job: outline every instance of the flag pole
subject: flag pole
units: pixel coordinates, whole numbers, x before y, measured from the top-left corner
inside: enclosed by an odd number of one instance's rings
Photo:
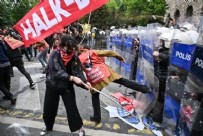
[[[104,96],[112,101],[116,104],[121,108],[126,111],[131,115],[136,118],[139,118],[136,116],[135,115],[124,108],[123,108],[121,104],[117,102],[110,97],[104,93],[100,91],[93,87],[91,87],[91,89],[98,93],[102,94]],[[83,82],[81,83],[85,86],[89,86]]]

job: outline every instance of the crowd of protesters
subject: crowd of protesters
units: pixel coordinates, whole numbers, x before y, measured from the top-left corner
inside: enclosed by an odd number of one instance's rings
[[[80,134],[85,132],[82,128],[82,120],[77,109],[74,90],[73,83],[77,84],[81,86],[83,82],[88,83],[88,87],[84,86],[83,88],[87,88],[90,89],[91,85],[87,81],[84,76],[81,72],[84,66],[79,62],[84,59],[81,56],[85,54],[85,52],[80,52],[82,47],[81,42],[87,47],[89,41],[84,44],[83,39],[84,41],[88,38],[83,37],[83,28],[77,21],[72,24],[53,34],[43,40],[31,45],[28,47],[23,46],[13,49],[3,40],[5,36],[9,36],[21,41],[21,39],[17,32],[11,29],[1,30],[1,57],[2,60],[1,65],[5,60],[5,65],[3,65],[1,71],[4,76],[1,76],[1,86],[0,90],[4,93],[4,99],[11,100],[11,104],[15,104],[16,100],[10,92],[10,77],[14,76],[13,69],[14,66],[27,78],[30,84],[30,88],[34,89],[35,85],[29,73],[25,69],[24,65],[23,54],[28,61],[33,61],[34,57],[37,57],[42,66],[43,73],[46,73],[47,77],[46,82],[46,91],[44,105],[44,111],[43,118],[46,126],[42,130],[41,135],[45,135],[47,132],[52,130],[57,110],[59,100],[59,96],[61,95],[66,107],[69,124],[71,131],[80,130]],[[121,76],[108,66],[107,68],[111,75],[106,75],[107,79],[101,80],[100,85],[92,86],[101,91],[103,87],[107,85],[111,82],[115,82],[126,86],[138,91],[145,93],[151,91],[146,86],[137,84],[136,82],[121,77]],[[101,119],[101,115],[99,97],[99,93],[92,93],[92,103],[94,111],[94,114],[90,116],[91,120],[97,122],[95,123],[100,123]],[[109,55],[117,58],[122,61],[125,59],[117,53],[106,49],[105,53],[100,53],[101,55],[97,57],[102,59],[102,58]],[[69,69],[71,64],[72,66],[76,60],[79,65],[74,69]],[[77,51],[80,54],[80,60],[76,53]],[[67,54],[71,54],[70,58],[66,58]],[[52,60],[58,59],[57,64],[54,64],[57,62]],[[48,62],[48,54],[51,54]],[[74,120],[78,120],[78,123],[71,123],[76,121]],[[52,79],[53,76],[57,76],[57,78]],[[57,68],[56,66],[61,66],[61,68]],[[73,109],[76,111],[71,111],[70,108]],[[99,49],[95,52],[99,53]],[[50,107],[50,102],[53,103]],[[63,90],[60,88],[64,86]],[[102,65],[106,65],[103,62]],[[56,74],[53,73],[55,70]],[[58,62],[63,62],[63,64]],[[2,71],[6,70],[6,72]]]
[[[93,45],[87,35],[84,37],[82,26],[77,21],[53,34],[41,41],[27,47],[23,46],[13,49],[4,41],[4,37],[9,36],[21,41],[20,36],[12,29],[1,30],[0,35],[0,89],[4,95],[3,99],[10,100],[12,105],[16,104],[16,99],[10,91],[11,82],[10,78],[14,75],[12,67],[17,67],[20,72],[27,78],[31,89],[34,89],[36,84],[33,81],[29,73],[25,69],[24,65],[23,54],[28,61],[32,61],[36,56],[42,66],[43,73],[46,74],[46,88],[44,104],[43,117],[45,124],[40,134],[41,136],[45,135],[50,131],[52,131],[57,113],[59,101],[61,96],[65,106],[70,129],[73,132],[78,130],[79,136],[84,136],[85,132],[83,128],[83,123],[77,108],[75,95],[74,84],[90,91],[92,86],[93,87],[100,91],[111,82],[113,82],[121,84],[136,91],[144,93],[151,93],[151,90],[147,86],[138,84],[134,81],[130,80],[124,78],[104,63],[103,57],[107,56],[110,57],[114,57],[121,61],[125,61],[125,59],[116,52],[108,50],[92,50]],[[92,104],[94,113],[90,116],[90,120],[95,121],[97,124],[101,122],[101,114],[99,98],[99,94],[91,91],[92,97]],[[95,65],[99,65],[100,68],[104,70],[104,77],[100,79],[95,79],[96,83],[89,77],[87,73],[95,68]],[[132,64],[133,64],[131,70],[133,71],[132,75],[136,75],[137,62],[138,56],[136,55]],[[139,38],[132,41],[137,55],[139,51]],[[164,91],[163,94],[157,99],[163,102]],[[168,50],[163,44],[162,46],[163,52]],[[155,57],[161,56],[154,53]],[[165,77],[163,81],[165,84]],[[104,35],[102,32],[100,35]],[[97,64],[99,60],[100,64]],[[85,72],[86,76],[83,76]],[[165,87],[163,84],[161,87]],[[93,34],[96,30],[95,28]]]
[[[20,40],[20,39],[19,35],[13,34],[15,33],[13,30],[9,29],[3,29],[5,30],[1,30],[0,32],[1,40],[0,38],[1,46],[1,51],[0,56],[1,54],[1,60],[0,64],[1,70],[0,69],[1,74],[0,79],[0,85],[1,83],[0,89],[3,93],[4,95],[2,98],[5,100],[11,100],[11,104],[13,105],[16,103],[16,99],[13,94],[12,95],[10,91],[11,85],[11,77],[15,76],[14,75],[13,71],[13,67],[16,67],[28,80],[30,88],[33,89],[35,88],[35,84],[32,79],[29,73],[30,72],[27,72],[24,66],[23,56],[22,52],[26,53],[25,52],[25,48],[20,47],[18,48],[12,49],[8,43],[3,39],[6,37],[12,37],[18,40]],[[26,51],[28,61],[32,61],[31,60],[27,53],[27,48]]]
[[[29,73],[25,70],[24,63],[23,54],[28,62],[32,61],[36,58],[38,59],[42,66],[43,73],[46,74],[46,91],[45,96],[43,117],[45,124],[41,131],[40,135],[46,135],[50,131],[52,131],[56,115],[60,96],[62,97],[67,113],[67,117],[69,125],[71,131],[78,131],[81,136],[85,135],[82,120],[78,111],[76,104],[75,94],[73,84],[80,86],[85,89],[90,89],[91,85],[88,77],[86,80],[83,72],[84,68],[83,64],[81,62],[81,57],[84,52],[81,52],[82,45],[86,46],[89,41],[84,44],[84,41],[88,38],[83,36],[83,29],[81,25],[77,21],[53,34],[43,40],[33,44],[28,47],[23,46],[13,49],[4,41],[4,37],[7,36],[12,37],[17,40],[21,41],[20,35],[18,35],[16,31],[11,29],[1,30],[1,61],[0,65],[1,71],[0,90],[6,95],[2,98],[10,100],[14,106],[16,99],[10,91],[11,82],[10,78],[14,75],[12,67],[17,67],[20,72],[28,79],[31,89],[34,89],[36,84],[33,81]],[[108,79],[101,80],[99,85],[105,85],[98,88],[98,84],[93,86],[100,90],[111,82],[123,84],[128,87],[132,88],[137,91],[146,92],[150,93],[150,90],[146,86],[137,84],[136,82],[123,78],[117,73],[108,66],[106,66],[109,70],[111,75],[105,75]],[[92,93],[92,103],[94,111],[94,114],[90,116],[91,120],[97,123],[101,123],[101,113],[99,103],[99,93]],[[119,59],[119,60],[124,61],[123,57],[119,55],[115,52],[111,52],[111,54],[116,54],[113,56]],[[104,55],[97,57],[102,59]],[[111,51],[106,50],[107,54]],[[100,64],[105,66],[105,63]],[[79,55],[80,53],[80,59],[78,55]]]

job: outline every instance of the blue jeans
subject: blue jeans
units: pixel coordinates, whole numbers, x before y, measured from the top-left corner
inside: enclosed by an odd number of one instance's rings
[[[42,67],[45,67],[47,63],[47,57],[48,49],[44,49],[46,50],[40,52],[38,56],[38,59],[42,65]]]

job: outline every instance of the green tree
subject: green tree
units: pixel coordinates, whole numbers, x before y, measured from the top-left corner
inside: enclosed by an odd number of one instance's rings
[[[114,25],[120,27],[126,24],[129,25],[144,25],[148,23],[155,22],[161,22],[165,13],[165,1],[163,0],[109,0],[111,1],[107,3],[108,10],[105,11],[109,13],[107,13],[110,18],[106,17],[105,20],[110,22],[108,24],[109,26]],[[94,20],[99,22],[102,19],[100,18],[96,19],[98,20]],[[156,19],[154,17],[155,15]]]
[[[14,21],[13,23],[17,23],[26,13],[36,5],[39,1],[40,0],[18,0],[17,2],[13,4],[13,7],[11,13],[12,17]]]
[[[0,3],[1,10],[0,11],[0,26],[11,26],[18,22],[29,10],[39,2],[39,0],[17,0],[16,2],[13,0],[1,0]]]
[[[89,24],[90,22],[91,26],[97,27],[97,28],[101,29],[105,29],[106,26],[110,26],[108,25],[111,24],[111,21],[108,20],[111,20],[112,16],[109,14],[109,10],[107,6],[105,5],[103,6],[98,9],[94,11],[90,14],[87,15],[80,20],[81,23],[88,23],[88,21],[90,21]],[[90,20],[89,19],[90,16]]]
[[[164,15],[165,13],[165,1],[163,0],[125,0],[124,2],[127,6],[127,13],[130,15]]]
[[[12,16],[10,15],[11,13],[11,8],[12,8],[10,3],[9,3],[5,1],[0,1],[0,8],[1,6],[0,15],[0,25],[1,27],[4,26],[10,25],[12,22]]]

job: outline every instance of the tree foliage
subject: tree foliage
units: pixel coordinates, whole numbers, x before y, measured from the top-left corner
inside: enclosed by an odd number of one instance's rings
[[[11,24],[13,22],[12,19],[11,15],[10,14],[11,10],[11,6],[8,2],[2,1],[0,1],[0,8],[1,6],[0,15],[0,26],[3,26]]]
[[[101,29],[104,28],[114,25],[117,26],[123,26],[124,24],[129,25],[143,25],[149,22],[153,21],[152,15],[159,16],[159,21],[164,14],[165,14],[165,1],[163,0],[110,0],[107,4],[98,9],[91,13],[90,24],[97,27]],[[1,6],[0,15],[0,27],[3,26],[12,26],[20,20],[31,8],[37,4],[40,0],[0,0],[0,8]],[[81,23],[88,23],[89,17],[89,15],[88,15],[81,19]],[[13,2],[16,1],[18,2]]]
[[[163,0],[126,0],[126,4],[128,8],[128,13],[136,15],[164,15],[165,13],[165,1]]]
[[[120,26],[129,25],[146,25],[147,23],[156,22],[162,22],[164,14],[165,14],[165,1],[163,0],[110,0],[106,5],[99,9],[93,12],[92,11],[91,21],[90,21],[92,25],[98,27],[102,28],[102,26],[107,25],[105,26],[110,26],[114,25],[120,27]],[[153,17],[155,16],[156,18]]]
[[[110,14],[108,7],[105,5],[101,7],[90,14],[87,15],[79,21],[82,23],[87,23],[89,22],[92,26],[102,29],[106,28],[105,27],[110,25],[113,17],[112,15],[111,17],[112,13],[110,16],[109,12]]]
[[[14,5],[12,9],[12,13],[11,14],[14,20],[14,24],[15,23],[21,19],[32,7],[36,5],[38,1],[34,0],[18,0],[18,2],[13,4]]]
[[[18,22],[29,10],[39,2],[39,0],[16,0],[18,1],[10,0],[1,0],[0,3],[1,10],[0,11],[0,24],[1,28],[3,26],[11,26]]]

